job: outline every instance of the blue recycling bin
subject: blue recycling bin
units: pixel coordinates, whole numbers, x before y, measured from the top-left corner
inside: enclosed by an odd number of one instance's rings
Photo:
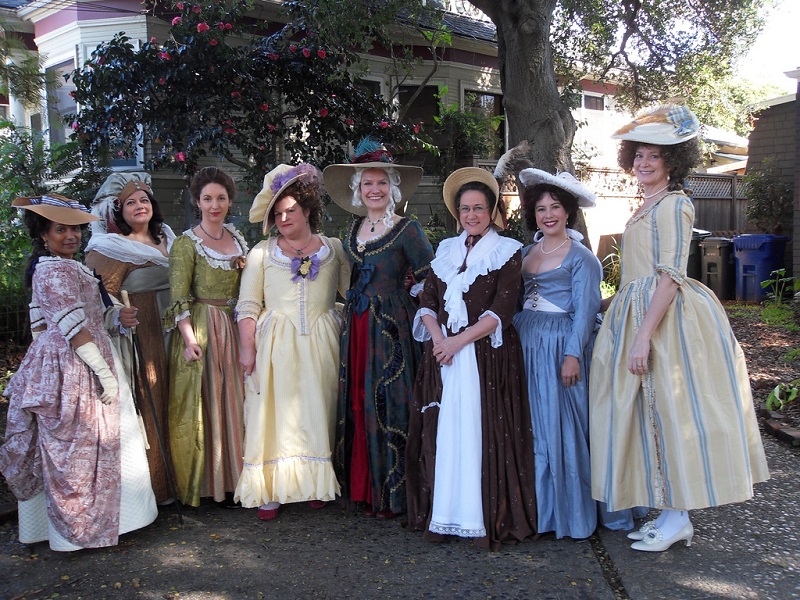
[[[772,271],[782,268],[784,264],[785,243],[789,241],[787,237],[767,234],[744,234],[733,237],[736,268],[736,297],[737,301],[754,302],[759,302],[764,299],[768,290],[762,288],[761,282],[770,279]]]

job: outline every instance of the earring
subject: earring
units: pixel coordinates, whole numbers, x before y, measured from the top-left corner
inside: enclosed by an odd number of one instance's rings
[[[50,254],[50,250],[49,247],[48,242],[45,238],[43,241],[43,243],[44,249],[47,254]]]

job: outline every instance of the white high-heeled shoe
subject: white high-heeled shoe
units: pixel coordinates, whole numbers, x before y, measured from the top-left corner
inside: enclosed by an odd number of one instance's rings
[[[651,530],[655,528],[656,520],[652,520],[646,522],[637,530],[632,531],[627,534],[627,538],[635,541],[639,541],[643,540],[646,534]]]
[[[682,540],[688,548],[691,544],[694,532],[692,523],[688,521],[679,531],[669,538],[664,539],[661,530],[657,528],[653,528],[647,533],[643,539],[632,544],[631,548],[635,550],[650,552],[661,552],[667,550],[675,543]]]

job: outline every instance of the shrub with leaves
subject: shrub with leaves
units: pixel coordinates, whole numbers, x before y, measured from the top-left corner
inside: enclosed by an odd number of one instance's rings
[[[371,134],[407,152],[416,143],[412,127],[393,122],[391,105],[359,86],[347,69],[349,56],[329,50],[312,32],[296,35],[288,28],[267,36],[257,28],[264,25],[245,17],[252,1],[206,1],[198,2],[172,2],[173,12],[157,15],[172,22],[166,41],[148,40],[138,48],[123,32],[97,47],[90,59],[70,76],[77,88],[73,95],[81,110],[73,119],[74,137],[88,155],[130,158],[136,154],[138,144],[145,144],[147,169],[171,167],[191,176],[204,156],[223,158],[246,172],[252,184],[260,184],[262,176],[278,161],[308,161],[321,166],[344,159],[343,144]]]
[[[774,234],[791,229],[793,210],[793,191],[792,186],[779,178],[771,161],[765,160],[760,169],[748,173],[743,180],[747,199],[746,216],[749,225],[765,233]]]

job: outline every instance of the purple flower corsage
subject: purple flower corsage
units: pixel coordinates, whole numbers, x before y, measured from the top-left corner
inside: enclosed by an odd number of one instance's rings
[[[313,281],[317,276],[319,272],[319,265],[320,261],[316,254],[310,257],[308,256],[301,258],[297,257],[291,258],[291,271],[293,275],[292,281],[296,283],[300,281],[301,278],[307,278]]]

